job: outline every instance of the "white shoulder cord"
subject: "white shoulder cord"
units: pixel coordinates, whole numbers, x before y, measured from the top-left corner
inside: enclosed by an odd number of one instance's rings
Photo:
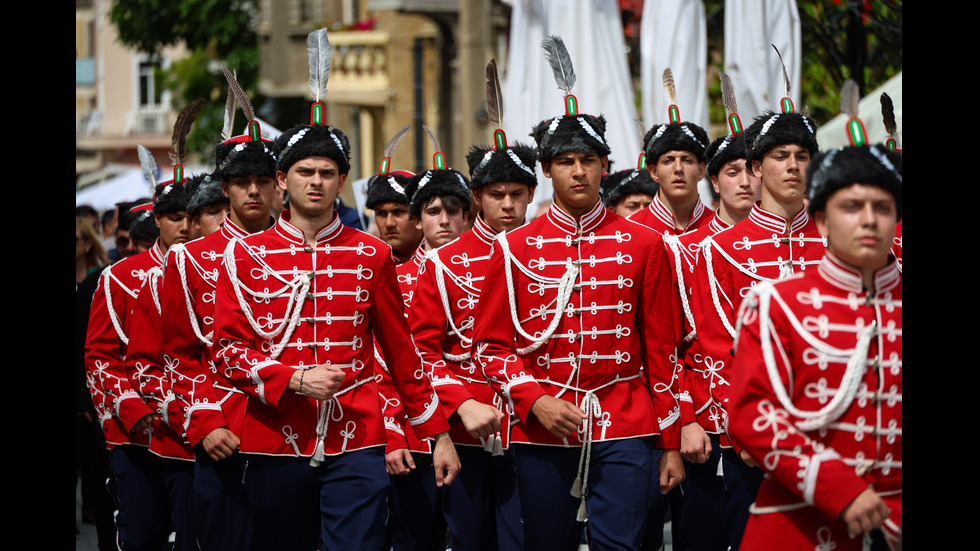
[[[291,282],[287,282],[281,278],[269,267],[262,262],[264,268],[287,286],[292,288],[282,323],[272,331],[264,331],[255,319],[251,308],[245,299],[241,291],[241,283],[237,276],[237,266],[235,262],[234,251],[236,245],[241,239],[236,238],[229,241],[224,252],[224,265],[242,311],[254,331],[260,336],[271,340],[287,329],[279,343],[274,345],[269,356],[275,360],[288,343],[291,334],[298,324],[299,315],[308,293],[311,283],[310,274],[305,272]],[[281,290],[274,293],[258,293],[247,289],[253,296],[264,299],[272,298],[281,294]],[[250,248],[245,244],[245,251],[257,261],[261,263],[252,253]]]
[[[664,236],[664,242],[670,247],[675,259],[675,270],[678,282],[679,292],[685,316],[692,329],[690,333],[684,337],[684,342],[689,342],[693,340],[696,335],[696,327],[687,296],[685,283],[683,273],[683,264],[684,260],[679,246],[680,242],[678,237],[673,235]]]
[[[446,268],[438,254],[438,249],[434,249],[426,255],[434,263],[435,276],[443,307],[445,313],[451,330],[461,341],[463,348],[470,348],[472,345],[472,338],[465,337],[459,328],[455,325],[451,308],[449,302],[445,282],[445,272]],[[443,352],[443,357],[451,361],[460,362],[467,360],[471,357],[471,352],[466,352],[457,355]],[[471,294],[479,295],[479,291]],[[463,289],[468,292],[470,290]]]
[[[766,367],[769,378],[780,404],[791,414],[803,420],[795,423],[802,431],[810,431],[825,427],[841,416],[851,404],[866,371],[867,354],[871,340],[875,333],[877,325],[876,321],[859,331],[857,342],[853,350],[844,350],[833,347],[813,337],[802,326],[798,319],[791,313],[783,300],[768,283],[758,288],[759,310],[760,340]],[[850,355],[839,390],[827,405],[815,411],[806,411],[796,408],[780,378],[773,351],[771,331],[771,320],[769,316],[772,296],[776,298],[793,327],[811,346],[829,355]]]
[[[736,339],[737,333],[735,329],[728,320],[727,317],[722,309],[718,295],[717,284],[713,269],[713,259],[711,251],[714,242],[709,238],[702,242],[702,249],[701,253],[705,260],[707,275],[713,304],[717,315],[732,339]]]
[[[107,309],[114,328],[120,340],[124,345],[128,345],[128,338],[124,332],[119,321],[118,316],[112,303],[112,299],[110,279],[115,280],[119,286],[123,288],[128,293],[128,289],[111,273],[112,266],[108,266],[103,273],[103,289],[107,305]]]
[[[160,292],[157,282],[163,275],[162,267],[159,266],[155,266],[148,271],[146,284],[148,287],[158,315],[162,315],[162,309],[160,299]]]
[[[558,326],[574,287],[574,283],[579,274],[579,264],[575,261],[571,261],[566,264],[566,273],[559,279],[546,278],[530,273],[510,252],[509,245],[505,233],[501,232],[496,239],[500,242],[503,255],[511,317],[518,333],[532,342],[528,347],[520,348],[515,351],[520,355],[525,355],[537,349],[549,339]],[[517,265],[520,270],[531,279],[542,284],[548,283],[553,284],[557,283],[558,293],[556,300],[556,312],[548,327],[540,337],[536,337],[527,333],[523,328],[517,316],[517,308],[511,262]]]
[[[210,349],[212,342],[213,331],[207,335],[203,335],[196,317],[196,313],[188,286],[186,270],[186,251],[182,244],[177,244],[172,251],[175,257],[176,265],[180,278],[181,287],[184,295],[186,310],[194,333],[201,343]]]

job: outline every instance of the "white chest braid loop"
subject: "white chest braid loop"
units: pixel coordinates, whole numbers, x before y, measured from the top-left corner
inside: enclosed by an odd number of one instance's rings
[[[224,262],[229,278],[242,311],[255,333],[264,338],[271,340],[283,333],[280,343],[274,344],[270,353],[271,358],[276,359],[288,343],[292,333],[299,324],[299,317],[312,283],[312,274],[308,272],[301,273],[291,281],[287,281],[254,255],[249,247],[243,244],[246,252],[257,262],[261,265],[266,273],[283,283],[284,287],[277,291],[271,292],[260,292],[254,291],[243,285],[237,275],[237,267],[234,256],[234,249],[240,239],[232,239],[224,251]],[[268,300],[280,297],[286,290],[290,289],[289,299],[284,314],[282,324],[270,331],[265,331],[255,318],[251,308],[242,293],[242,287],[256,300]]]
[[[434,249],[428,253],[428,257],[432,262],[434,266],[436,281],[444,311],[446,315],[450,329],[460,340],[462,348],[471,348],[473,339],[462,334],[462,328],[456,326],[453,317],[445,282],[445,273],[447,269],[438,254],[438,250]],[[447,352],[443,352],[443,357],[448,360],[456,362],[461,362],[471,358],[471,352],[465,352],[462,354],[450,354]],[[455,281],[467,294],[474,295],[479,298],[480,294],[479,290],[460,281]]]
[[[838,349],[818,340],[805,330],[799,320],[791,313],[782,299],[768,284],[758,290],[759,306],[760,341],[768,375],[777,398],[785,410],[802,420],[794,423],[800,430],[811,431],[825,427],[836,420],[848,409],[856,394],[866,371],[867,355],[871,340],[876,334],[877,324],[876,320],[858,331],[855,348],[850,350]],[[773,348],[770,312],[771,300],[773,296],[779,302],[795,330],[811,346],[823,353],[828,355],[849,357],[840,385],[840,389],[825,406],[815,411],[801,410],[795,406],[780,377]]]
[[[174,245],[173,252],[176,261],[176,265],[180,278],[181,287],[184,295],[185,305],[194,334],[203,345],[210,348],[212,345],[213,330],[206,335],[203,334],[195,314],[195,310],[190,292],[188,286],[186,268],[187,253],[182,244]]]
[[[146,282],[158,316],[162,316],[162,308],[160,300],[160,289],[157,283],[163,276],[163,269],[159,266],[155,266],[148,271],[147,276],[147,282]]]
[[[520,355],[525,355],[537,349],[547,341],[557,328],[565,311],[579,273],[580,265],[579,261],[567,261],[565,274],[560,279],[547,278],[533,274],[516,259],[510,251],[508,242],[503,231],[496,239],[501,244],[501,248],[504,255],[504,263],[511,316],[515,327],[520,335],[531,341],[531,345],[515,350]],[[543,286],[547,284],[557,285],[556,310],[554,315],[546,330],[538,337],[527,333],[523,328],[518,317],[511,262],[515,265],[529,278]]]

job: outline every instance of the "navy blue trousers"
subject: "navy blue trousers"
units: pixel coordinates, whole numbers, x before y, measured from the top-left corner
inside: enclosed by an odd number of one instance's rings
[[[444,488],[443,510],[450,529],[450,548],[454,551],[521,551],[523,547],[523,531],[520,502],[517,492],[515,464],[512,450],[505,450],[504,455],[495,456],[478,446],[455,446],[463,468],[452,484]]]
[[[167,458],[163,458],[166,484],[170,500],[170,516],[175,535],[173,551],[198,551],[195,508],[193,501],[194,461],[190,461]]]
[[[392,551],[444,551],[446,547],[446,523],[442,511],[443,489],[436,486],[432,455],[419,452],[411,452],[416,468],[407,474],[390,476],[391,484],[390,519]]]
[[[252,524],[243,478],[247,456],[236,451],[232,456],[216,462],[199,446],[195,449],[194,480],[194,506],[198,521],[197,526],[198,540],[203,551],[247,551],[251,548]]]
[[[684,462],[686,477],[679,487],[680,492],[672,492],[671,506],[673,530],[673,547],[678,550],[737,550],[749,516],[749,507],[754,500],[763,476],[762,469],[749,467],[737,457],[735,449],[722,449],[717,436],[709,434],[713,450],[705,464]],[[722,474],[718,474],[720,461]]]
[[[595,443],[592,446],[586,497],[588,516],[588,544],[591,551],[614,549],[639,549],[644,535],[649,508],[651,477],[656,471],[656,466],[651,464],[653,453],[651,438],[633,438]],[[579,463],[581,449],[515,444],[514,448],[524,528],[525,549],[546,550],[576,550],[580,544],[582,524],[576,521],[580,500],[570,495]]]
[[[249,455],[245,475],[246,492],[254,515],[253,551],[303,550],[346,551],[353,549],[380,550],[384,541],[384,528],[390,484],[385,468],[384,447],[374,447],[326,457],[320,465],[312,468],[309,457],[292,457]]]
[[[147,447],[135,445],[119,445],[112,448],[110,461],[112,473],[115,482],[116,522],[120,549],[124,551],[147,550],[158,551],[169,547],[168,542],[171,531],[168,490],[166,485],[163,459],[151,453]]]

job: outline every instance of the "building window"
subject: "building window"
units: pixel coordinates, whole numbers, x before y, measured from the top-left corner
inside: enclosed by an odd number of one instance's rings
[[[162,102],[162,87],[158,81],[156,72],[160,67],[159,61],[140,61],[138,74],[139,81],[138,85],[139,99],[139,107],[142,109],[152,109],[160,106]]]

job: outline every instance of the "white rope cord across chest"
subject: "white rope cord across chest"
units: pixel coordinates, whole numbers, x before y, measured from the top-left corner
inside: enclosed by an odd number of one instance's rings
[[[119,280],[112,272],[112,266],[105,269],[103,277],[103,289],[110,319],[117,334],[123,344],[128,345],[128,338],[120,322],[112,300],[111,285],[110,280],[115,282],[123,291],[135,299],[139,295],[130,289]]]
[[[224,251],[224,264],[231,283],[242,311],[254,332],[261,337],[271,340],[282,334],[281,340],[273,346],[269,357],[276,359],[288,343],[293,331],[299,324],[300,313],[312,283],[312,277],[310,273],[306,272],[300,274],[290,282],[286,280],[255,256],[250,247],[243,243],[244,250],[261,266],[265,273],[270,275],[283,283],[285,287],[281,290],[269,293],[256,292],[244,286],[237,275],[237,266],[234,256],[234,250],[240,239],[232,239]],[[282,323],[270,331],[265,331],[262,326],[255,318],[251,308],[242,293],[243,286],[257,300],[267,300],[280,297],[286,289],[290,289],[289,299],[283,317]]]
[[[191,294],[188,285],[186,267],[187,253],[182,244],[178,244],[173,251],[175,257],[176,265],[180,278],[180,282],[185,301],[185,306],[194,334],[204,346],[210,348],[212,344],[213,330],[206,335],[204,335],[198,322]]]
[[[162,309],[160,299],[160,291],[159,282],[163,275],[162,267],[158,266],[155,266],[148,271],[146,285],[151,295],[158,316],[162,316]]]
[[[833,422],[847,410],[856,395],[866,371],[867,356],[871,340],[875,335],[877,326],[876,320],[859,330],[855,349],[845,350],[833,347],[815,338],[803,327],[801,322],[794,316],[778,293],[768,285],[758,290],[759,307],[760,341],[768,375],[777,398],[786,411],[802,420],[795,423],[802,431],[810,431],[824,427]],[[845,356],[849,358],[840,385],[840,389],[825,406],[815,411],[805,411],[796,407],[780,377],[773,348],[770,309],[773,296],[779,303],[795,331],[811,346],[825,354],[836,356]]]
[[[515,350],[520,355],[525,355],[535,350],[547,341],[557,328],[573,291],[575,282],[579,273],[579,261],[567,261],[565,274],[559,279],[547,278],[533,274],[516,259],[510,251],[506,235],[502,233],[495,239],[500,243],[503,254],[507,288],[511,315],[515,328],[519,334],[531,341],[531,345]],[[547,328],[540,336],[536,337],[526,332],[521,325],[518,315],[511,263],[517,266],[527,277],[541,284],[557,285],[556,309],[553,317]]]
[[[453,334],[460,338],[462,348],[470,348],[472,345],[472,338],[466,336],[462,333],[462,329],[456,326],[450,304],[445,281],[445,274],[447,270],[436,249],[431,251],[428,256],[434,265],[437,287],[439,291],[442,304],[449,326]],[[468,351],[461,354],[451,354],[444,351],[443,356],[445,359],[456,362],[461,362],[471,358],[471,352]],[[465,292],[472,296],[475,295],[478,299],[481,291],[476,288],[454,279],[454,282]]]
[[[671,236],[665,236],[664,241],[671,250],[675,259],[674,265],[683,309],[686,318],[691,328],[691,332],[683,338],[688,343],[693,340],[696,334],[696,327],[686,291],[686,287],[683,272],[683,265],[684,259],[680,242],[677,236],[669,235]]]

